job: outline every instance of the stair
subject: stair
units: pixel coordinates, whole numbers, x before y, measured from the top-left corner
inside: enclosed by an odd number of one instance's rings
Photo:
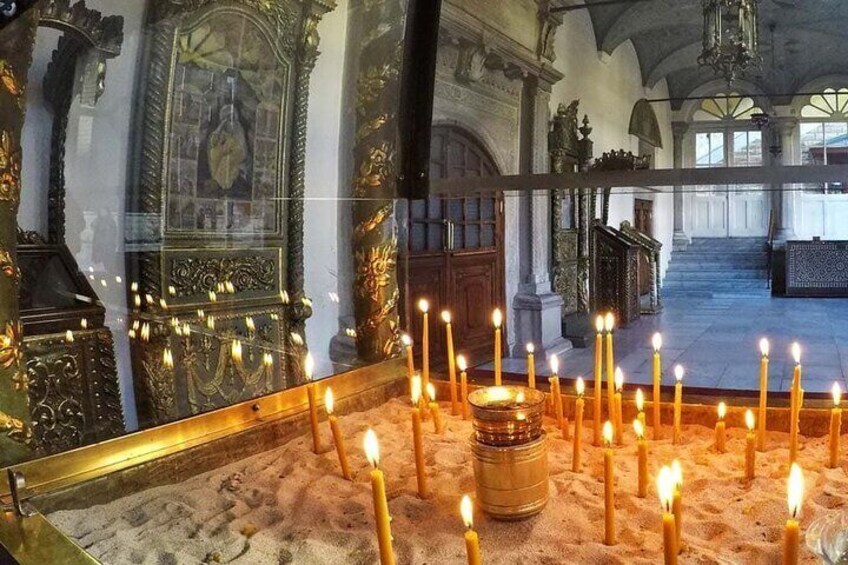
[[[663,284],[663,296],[669,298],[700,298],[767,297],[771,294],[768,285],[768,257],[766,238],[694,238],[684,251],[672,251],[671,260]]]

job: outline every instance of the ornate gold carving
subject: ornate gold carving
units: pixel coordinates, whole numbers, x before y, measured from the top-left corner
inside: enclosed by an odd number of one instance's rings
[[[371,135],[379,130],[385,125],[389,118],[388,114],[381,114],[367,121],[359,127],[356,136],[356,142],[359,143]]]
[[[19,202],[20,194],[20,174],[21,170],[20,149],[19,145],[13,137],[11,132],[4,130],[0,132],[0,201],[10,201],[15,203]]]
[[[357,295],[370,298],[373,302],[379,302],[382,297],[383,291],[390,283],[396,264],[396,247],[389,244],[382,246],[357,250],[355,254],[356,264],[356,290]]]
[[[141,362],[145,373],[144,384],[156,423],[162,423],[179,417],[176,405],[176,388],[173,370],[167,370],[163,362],[161,353],[158,348],[149,347],[143,354],[146,358]]]
[[[20,420],[0,411],[0,432],[6,433],[6,436],[16,442],[29,445],[32,441],[32,431]]]
[[[376,66],[368,66],[357,80],[358,106],[360,112],[364,112],[367,107],[375,103],[385,90],[387,84],[397,80],[399,75],[399,67],[395,60]]]
[[[368,195],[368,190],[382,187],[386,180],[391,174],[393,166],[393,161],[394,157],[391,146],[386,142],[377,147],[372,147],[369,151],[367,157],[361,164],[359,169],[359,173],[355,181],[354,189],[353,193],[355,198],[362,198]]]
[[[22,327],[19,320],[17,323],[7,322],[4,333],[0,336],[0,364],[4,368],[10,368],[14,366],[19,366],[23,359],[21,344]]]
[[[9,251],[0,247],[0,272],[7,277],[11,279],[16,284],[20,281],[21,275],[20,268],[15,263]]]
[[[368,233],[380,226],[391,214],[394,208],[393,204],[389,203],[380,208],[369,218],[357,225],[354,236],[357,238],[362,238]]]
[[[193,296],[205,294],[210,290],[214,290],[217,283],[224,280],[231,281],[239,291],[276,291],[276,265],[273,258],[258,256],[242,257],[208,258],[180,257],[172,260],[170,274],[171,282],[179,296]]]
[[[25,86],[18,81],[12,67],[7,61],[0,59],[0,85],[2,85],[9,94],[16,98],[18,106],[22,108],[25,91]]]

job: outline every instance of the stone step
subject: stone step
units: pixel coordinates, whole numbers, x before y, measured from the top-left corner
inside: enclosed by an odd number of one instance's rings
[[[763,289],[767,288],[767,280],[672,280],[664,283],[663,289],[667,290],[676,289],[707,290],[725,290],[732,291],[738,289]]]
[[[770,295],[770,289],[741,289],[733,291],[725,291],[721,290],[717,291],[709,290],[687,289],[672,289],[667,291],[663,289],[663,299],[686,299],[701,298],[705,299],[714,298],[768,298]]]
[[[666,273],[665,281],[688,279],[687,280],[697,279],[710,280],[736,280],[767,279],[767,270],[763,269],[727,269],[703,270],[691,265],[672,265]]]

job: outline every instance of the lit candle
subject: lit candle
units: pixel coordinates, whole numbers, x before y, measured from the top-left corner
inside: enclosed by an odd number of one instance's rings
[[[425,299],[420,299],[418,303],[419,310],[421,311],[423,319],[422,324],[422,371],[423,385],[426,386],[429,382],[429,302]]]
[[[334,396],[330,387],[327,387],[325,394],[325,406],[332,435],[343,476],[346,480],[351,480],[351,476],[343,440],[337,418],[334,414]],[[270,356],[264,359],[269,360]],[[266,360],[266,366],[268,365]]]
[[[575,388],[577,395],[577,399],[575,403],[575,425],[573,443],[572,470],[575,473],[580,471],[581,463],[581,455],[582,433],[583,424],[585,383],[582,377],[577,377]]]
[[[400,338],[406,352],[408,385],[411,387],[412,378],[415,372],[413,352],[413,342],[410,336],[404,333]]]
[[[140,295],[136,294],[133,297],[133,304],[136,309],[140,308],[141,304],[141,299]]]
[[[608,418],[614,419],[614,360],[613,337],[613,331],[615,323],[615,317],[610,311],[605,318],[606,342],[606,368],[608,403]]]
[[[834,382],[832,389],[832,393],[834,405],[831,412],[829,451],[829,468],[836,468],[839,464],[839,452],[841,428],[842,419],[841,398],[842,393],[841,388],[838,383]]]
[[[624,378],[623,373],[620,367],[617,367],[615,372],[614,383],[615,387],[614,402],[614,418],[613,418],[615,433],[615,443],[618,445],[622,445],[623,441],[623,423],[622,400],[622,392],[624,384]]]
[[[411,394],[412,407],[411,411],[413,434],[413,440],[418,492],[420,498],[425,498],[427,495],[426,472],[423,443],[422,422],[421,411],[419,407],[421,399],[422,387],[421,377],[415,375],[413,379]]]
[[[714,446],[717,452],[722,453],[726,453],[726,425],[725,418],[727,411],[727,407],[725,402],[720,402],[717,409],[718,415],[718,419],[715,428],[715,435]]]
[[[171,285],[169,285],[168,288],[168,292],[170,296],[175,297],[176,295],[176,290],[175,286]]]
[[[160,297],[159,302],[160,307],[163,311],[167,311],[168,309],[168,305],[165,299]]]
[[[460,371],[460,393],[462,408],[462,419],[467,421],[470,416],[470,409],[468,401],[467,365],[466,359],[462,354],[457,357],[457,365]]]
[[[225,284],[225,289],[228,294],[234,294],[235,292],[235,288],[232,282],[231,281],[227,281],[223,284]]]
[[[214,315],[210,315],[205,319],[207,329],[212,330],[214,331],[215,329],[216,324],[216,320]]]
[[[674,426],[674,431],[673,442],[675,445],[680,443],[681,439],[682,395],[682,380],[684,373],[684,368],[679,364],[675,366],[674,371],[676,381],[674,397],[674,418],[673,422]]]
[[[252,334],[256,331],[256,327],[255,322],[252,316],[247,316],[245,319],[245,323],[247,331],[251,334]]]
[[[804,477],[801,469],[794,461],[791,466],[788,482],[788,493],[787,497],[790,516],[786,523],[784,532],[783,565],[794,565],[798,564],[800,541],[800,527],[798,519],[803,501],[804,487]]]
[[[205,317],[205,313],[203,309],[197,309],[196,312],[196,314],[199,320],[203,320]]]
[[[282,290],[279,294],[280,298],[282,304],[287,305],[290,303],[290,297],[287,291],[286,290]]]
[[[593,435],[593,445],[597,447],[601,445],[602,437],[602,432],[601,425],[602,419],[601,415],[602,405],[602,375],[603,353],[603,341],[604,319],[601,315],[596,316],[596,331],[594,369],[594,391],[593,420],[594,424]]]
[[[213,303],[217,302],[217,293],[213,290],[209,290],[208,295],[209,301]]]
[[[613,438],[613,426],[610,420],[605,422],[603,429],[603,437],[605,445],[604,456],[604,496],[605,520],[604,541],[605,545],[611,546],[616,544],[615,526],[614,491],[613,450],[612,446]]]
[[[457,391],[456,368],[455,363],[454,346],[450,311],[442,311],[441,317],[445,324],[446,334],[449,377],[450,388],[451,414],[455,416],[459,414],[459,407]]]
[[[365,434],[364,447],[367,459],[373,468],[370,475],[371,479],[372,492],[381,565],[395,565],[395,559],[392,547],[392,538],[384,477],[383,473],[379,468],[379,446],[376,435],[370,427]]]
[[[663,466],[657,478],[657,487],[663,512],[663,529],[664,565],[676,565],[678,552],[677,543],[677,530],[673,511],[674,481],[672,470],[667,466]]]
[[[141,340],[144,342],[149,342],[150,336],[150,326],[148,322],[144,322],[141,326],[140,332]]]
[[[231,356],[232,360],[235,365],[241,367],[243,359],[242,353],[243,353],[241,341],[235,338],[231,343]]]
[[[757,450],[764,451],[765,447],[767,412],[768,382],[769,352],[770,344],[766,338],[762,338],[759,344],[761,353],[760,372],[760,390],[758,416]]]
[[[551,399],[553,404],[554,416],[557,422],[557,426],[562,430],[564,416],[563,411],[563,407],[558,373],[559,363],[557,355],[552,355],[550,359],[550,364],[552,375],[549,379]]]
[[[635,402],[637,410],[637,418],[641,423],[644,430],[647,426],[646,421],[646,416],[644,411],[644,407],[645,399],[644,394],[641,388],[637,388],[635,396]]]
[[[427,383],[427,394],[429,401],[429,408],[433,417],[434,431],[437,434],[441,434],[444,428],[440,408],[436,398],[436,390],[433,383]]]
[[[147,304],[147,305],[151,306],[154,304],[154,300],[153,296],[149,293],[145,294],[145,301]]]
[[[74,335],[72,330],[68,329],[65,333],[65,341],[70,344],[74,342]]]
[[[307,383],[306,387],[309,406],[310,420],[313,444],[313,452],[317,454],[321,450],[316,396],[315,385],[313,381],[314,365],[314,359],[310,353],[307,353],[304,362],[304,373]]]
[[[169,347],[165,347],[163,351],[163,363],[164,367],[168,370],[172,370],[174,367],[174,363],[172,351]]]
[[[264,367],[268,370],[272,369],[274,361],[273,360],[273,356],[271,353],[267,352],[263,354],[263,363]]]
[[[637,438],[637,466],[638,470],[637,481],[637,496],[644,499],[647,495],[648,472],[647,457],[647,443],[645,439],[645,429],[644,425],[639,419],[635,419],[633,423],[634,432]]]
[[[465,495],[462,499],[460,507],[461,515],[464,523],[467,529],[464,536],[466,547],[468,565],[481,565],[482,561],[478,535],[473,528],[473,505],[469,496]]]
[[[80,328],[84,330],[88,328],[88,322],[87,318],[82,318],[80,321]]]
[[[755,428],[755,417],[753,411],[748,409],[745,414],[745,421],[747,429],[746,440],[745,473],[746,480],[753,480],[755,477],[755,472],[756,442],[757,436]]]
[[[796,364],[794,369],[792,385],[790,396],[790,463],[794,463],[797,459],[798,444],[800,407],[802,402],[801,381],[801,350],[799,344],[796,342],[792,344],[792,354]]]
[[[138,282],[134,281],[133,281],[130,286],[131,291],[135,293],[138,292],[139,288]]]
[[[655,333],[652,339],[652,343],[654,351],[653,358],[653,401],[652,405],[653,411],[653,434],[654,440],[658,440],[662,439],[661,406],[661,386],[662,382],[661,369],[661,357],[660,352],[663,341],[661,333]]]
[[[494,358],[495,378],[495,386],[502,386],[502,362],[501,358],[502,346],[501,344],[503,315],[500,309],[496,308],[493,313],[492,320],[495,330]]]
[[[676,537],[676,545],[678,553],[682,553],[682,488],[683,480],[682,467],[676,458],[672,463],[671,469],[674,483],[673,501],[672,508],[675,519]]]
[[[534,389],[536,388],[535,359],[535,348],[533,343],[529,343],[526,345],[527,359],[528,385],[529,388]]]

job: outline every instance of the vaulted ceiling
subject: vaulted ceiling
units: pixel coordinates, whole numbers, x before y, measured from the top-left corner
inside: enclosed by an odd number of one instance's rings
[[[848,74],[848,0],[759,0],[761,53],[763,60],[759,68],[749,72],[745,79],[753,83],[760,93],[770,96],[775,103],[789,103],[785,95],[795,93],[810,81],[828,75]],[[697,60],[701,51],[703,22],[702,0],[645,0],[626,3],[601,5],[607,0],[578,0],[590,5],[589,9],[599,50],[610,54],[625,41],[632,40],[639,59],[645,85],[651,87],[665,77],[672,98],[685,98],[700,86],[717,79],[712,69],[699,67]],[[574,5],[576,0],[560,0],[560,6]]]

